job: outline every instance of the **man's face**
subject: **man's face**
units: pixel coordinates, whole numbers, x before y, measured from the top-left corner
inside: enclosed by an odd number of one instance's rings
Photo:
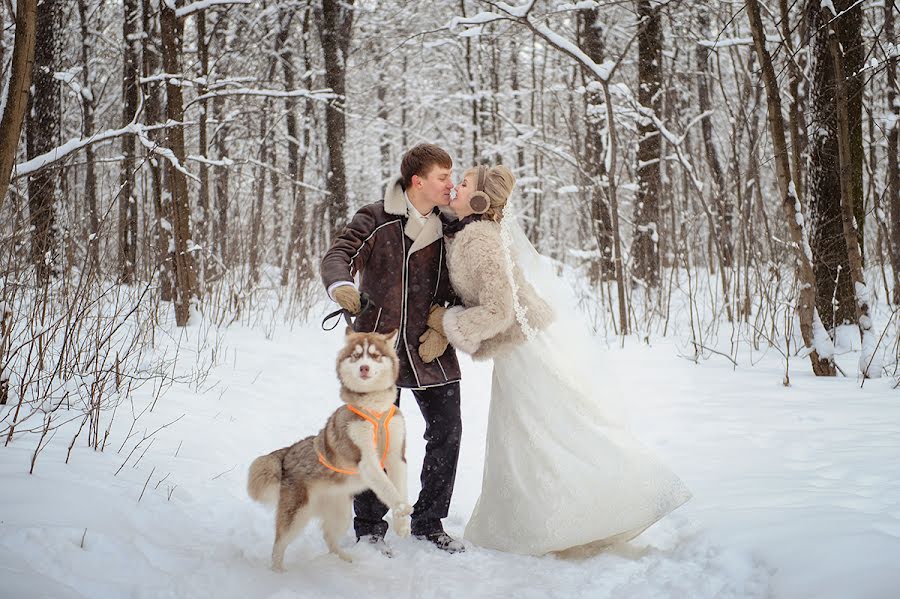
[[[442,167],[438,165],[433,165],[424,177],[413,176],[413,184],[421,192],[421,196],[431,203],[436,206],[447,206],[450,201],[450,196],[453,185],[451,169]]]

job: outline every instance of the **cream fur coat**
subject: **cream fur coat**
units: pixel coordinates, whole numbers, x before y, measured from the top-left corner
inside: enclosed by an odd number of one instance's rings
[[[500,232],[500,224],[487,220],[480,220],[468,224],[452,238],[446,239],[448,269],[452,286],[464,305],[450,308],[444,315],[444,327],[449,342],[456,348],[481,360],[491,358],[525,341],[525,336],[516,318],[512,288],[509,281]],[[514,275],[519,292],[519,302],[526,310],[526,320],[533,329],[542,330],[553,320],[552,308],[537,295],[516,264],[514,268]]]

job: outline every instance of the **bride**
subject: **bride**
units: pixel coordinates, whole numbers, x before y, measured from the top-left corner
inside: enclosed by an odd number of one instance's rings
[[[503,216],[516,179],[505,166],[481,166],[467,170],[450,205],[459,220],[445,226],[448,267],[452,285],[465,306],[433,309],[428,324],[440,331],[440,327],[452,345],[477,359],[494,359],[482,491],[464,534],[467,539],[483,547],[520,554],[539,555],[588,545],[599,546],[631,539],[690,498],[690,492],[676,476],[630,434],[617,411],[615,386],[602,374],[601,358],[583,324],[567,319],[565,288],[510,217]]]

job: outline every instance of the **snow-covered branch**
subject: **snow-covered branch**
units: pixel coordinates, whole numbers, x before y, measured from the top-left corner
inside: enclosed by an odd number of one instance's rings
[[[710,40],[699,40],[697,43],[701,46],[712,49],[724,48],[736,46],[753,45],[753,37],[736,37],[734,38],[726,38]],[[776,43],[780,43],[783,41],[781,37],[777,35],[766,35],[766,42]]]
[[[181,18],[191,15],[191,14],[205,10],[213,6],[219,5],[238,4],[250,4],[251,0],[201,0],[173,10],[175,10],[176,17]]]
[[[279,90],[254,89],[250,88],[236,88],[238,89],[220,90],[201,95],[191,101],[185,108],[195,103],[217,97],[234,96],[253,96],[279,98],[298,97],[307,98],[318,101],[328,101],[336,98],[339,96],[329,89],[317,90],[300,89],[283,91]]]
[[[197,177],[185,170],[169,150],[161,147],[147,137],[147,132],[156,129],[174,126],[183,126],[183,123],[170,122],[163,125],[148,126],[136,123],[132,123],[122,128],[105,130],[87,138],[74,138],[47,152],[24,162],[17,164],[14,168],[12,176],[13,179],[31,175],[40,170],[65,158],[90,145],[126,135],[136,135],[143,145],[153,152],[171,161],[174,166],[196,181]]]
[[[537,22],[528,17],[535,4],[534,0],[518,6],[512,6],[503,2],[495,2],[489,3],[500,12],[482,12],[470,17],[454,17],[448,26],[451,31],[458,26],[469,26],[478,30],[485,24],[502,20],[510,20],[526,26],[552,46],[573,58],[602,81],[609,81],[636,37],[633,36],[617,61],[605,61],[601,64],[597,64],[575,43],[558,34],[543,23]],[[467,35],[467,32],[461,32],[460,35]]]
[[[88,138],[78,138],[72,139],[50,151],[18,164],[14,167],[13,174],[14,179],[32,174],[43,168],[60,160],[92,144],[126,135],[136,133],[135,128],[141,125],[130,124],[122,128],[108,130],[95,134]]]

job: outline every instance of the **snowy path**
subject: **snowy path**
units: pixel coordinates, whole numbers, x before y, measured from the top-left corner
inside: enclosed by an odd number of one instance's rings
[[[23,437],[0,451],[0,594],[3,598],[236,597],[445,597],[820,598],[887,599],[898,594],[900,549],[900,397],[887,380],[869,382],[862,391],[852,379],[817,381],[798,363],[789,389],[781,386],[781,365],[775,357],[734,371],[725,360],[697,365],[678,357],[674,341],[609,351],[604,371],[619,373],[628,389],[636,433],[659,452],[692,489],[695,498],[619,552],[577,560],[513,556],[471,547],[464,555],[448,556],[417,541],[388,536],[397,556],[391,561],[353,544],[349,531],[345,541],[357,561],[348,565],[327,554],[318,531],[311,527],[288,550],[284,575],[268,571],[273,515],[245,497],[246,467],[254,457],[317,431],[336,404],[333,358],[341,336],[312,328],[278,329],[270,340],[262,332],[236,328],[227,333],[229,350],[206,384],[221,383],[199,394],[185,388],[173,389],[137,427],[151,429],[185,416],[161,432],[135,467],[140,449],[115,477],[134,440],[118,453],[130,422],[124,408],[104,454],[77,446],[69,466],[62,463],[74,430],[61,431],[40,457],[35,475],[26,474],[36,438]],[[490,380],[489,365],[463,362],[464,441],[448,532],[460,534],[478,495]],[[421,418],[411,397],[404,395],[402,406],[409,422],[410,493],[415,497],[423,448]]]

